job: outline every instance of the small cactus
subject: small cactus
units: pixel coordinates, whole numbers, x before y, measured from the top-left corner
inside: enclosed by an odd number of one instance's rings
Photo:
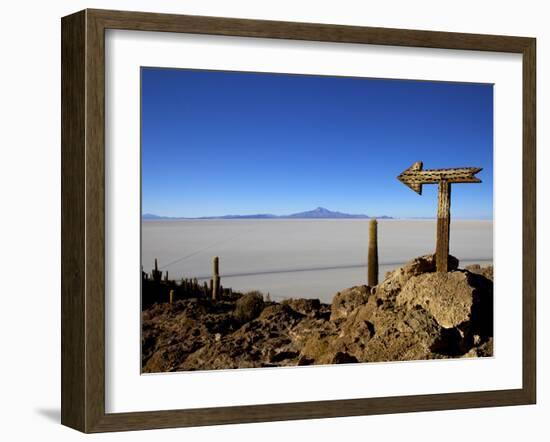
[[[219,256],[218,258],[217,256],[213,258],[213,262],[212,289],[212,299],[216,301],[219,297],[220,293],[220,287],[219,264]]]
[[[377,227],[378,223],[376,219],[372,219],[369,224],[369,233],[368,256],[368,285],[372,287],[378,285],[378,275],[379,271],[378,260],[378,254]]]
[[[155,259],[154,264],[154,268],[152,271],[152,279],[157,283],[161,281],[162,277],[162,271],[159,271],[158,266],[158,262],[156,258]]]
[[[175,292],[174,290],[170,290],[169,295],[169,303],[172,304],[173,304],[175,296]]]

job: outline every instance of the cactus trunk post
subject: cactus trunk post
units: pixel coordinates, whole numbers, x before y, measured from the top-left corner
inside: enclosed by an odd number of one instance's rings
[[[218,258],[217,256],[213,258],[213,271],[212,280],[213,284],[212,285],[212,299],[216,301],[219,297],[220,293],[220,286],[219,265],[219,256]]]
[[[378,285],[378,275],[379,271],[378,260],[377,230],[378,223],[376,219],[372,219],[369,224],[369,235],[368,258],[368,285],[372,287]]]
[[[438,272],[447,272],[448,270],[449,244],[450,234],[450,216],[451,194],[451,187],[449,182],[445,181],[439,182],[438,203],[436,249],[436,268]]]
[[[172,304],[173,304],[175,296],[175,292],[174,290],[170,290],[169,295],[169,303]]]

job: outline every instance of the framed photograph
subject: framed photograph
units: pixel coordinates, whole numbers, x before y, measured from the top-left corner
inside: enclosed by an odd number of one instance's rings
[[[536,273],[535,42],[534,38],[98,10],[87,10],[62,18],[62,423],[84,433],[529,404],[536,401],[535,289]]]

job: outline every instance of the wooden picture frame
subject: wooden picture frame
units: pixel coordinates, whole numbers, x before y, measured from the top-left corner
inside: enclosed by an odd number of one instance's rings
[[[61,416],[62,424],[84,432],[97,432],[317,418],[529,404],[536,403],[536,310],[535,302],[536,280],[536,77],[535,68],[536,42],[533,38],[300,23],[100,10],[85,10],[62,18],[62,407]],[[152,31],[315,41],[500,52],[521,54],[523,61],[523,307],[523,383],[520,389],[323,401],[109,414],[105,412],[105,129],[105,29]]]

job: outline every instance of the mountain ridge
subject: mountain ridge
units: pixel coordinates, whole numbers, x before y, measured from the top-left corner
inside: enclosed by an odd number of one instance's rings
[[[312,210],[285,215],[277,215],[265,213],[263,214],[237,215],[207,216],[209,217],[175,217],[163,216],[147,213],[142,215],[142,219],[147,220],[166,220],[171,219],[175,220],[180,219],[369,219],[373,218],[382,219],[394,219],[386,215],[374,217],[363,214],[350,214],[336,211],[332,211],[323,207],[318,207]]]

